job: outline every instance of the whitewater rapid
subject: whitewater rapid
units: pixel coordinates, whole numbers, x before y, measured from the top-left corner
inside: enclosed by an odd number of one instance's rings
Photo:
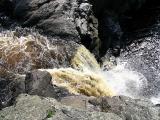
[[[155,104],[160,104],[160,94],[156,96],[154,95],[150,97],[148,96],[144,96],[143,94],[147,88],[148,86],[148,81],[146,77],[143,74],[128,67],[128,65],[126,61],[125,62],[120,60],[117,60],[117,65],[111,69],[107,71],[101,70],[101,74],[109,85],[116,93],[116,95],[119,95],[126,96],[130,97],[134,99],[149,99]]]

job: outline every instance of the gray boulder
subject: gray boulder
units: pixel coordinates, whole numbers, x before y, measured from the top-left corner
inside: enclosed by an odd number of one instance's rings
[[[78,40],[78,32],[77,32],[73,17],[73,15],[74,9],[77,3],[75,2],[76,0],[33,0],[14,0],[13,3],[15,7],[14,8],[14,15],[21,21],[23,26],[31,26],[31,27],[35,26],[42,29],[44,33],[54,36],[60,38],[58,37],[68,40]]]
[[[88,0],[13,0],[12,3],[14,7],[13,13],[15,17],[16,18],[21,22],[22,26],[26,27],[35,27],[42,30],[42,32],[48,35],[50,35],[56,38],[60,38],[68,41],[69,40],[75,41],[77,42],[81,42],[88,48],[97,55],[99,54],[100,40],[98,36],[98,21],[94,15],[92,10],[92,6],[89,2]]]
[[[21,75],[16,74],[18,75],[16,75],[12,73],[1,70],[0,71],[0,109],[1,109],[8,106],[12,105],[15,99],[20,93],[24,93],[25,92],[24,87],[25,76]]]
[[[78,109],[67,106],[62,105],[55,100],[56,99],[46,98],[41,98],[37,96],[21,95],[17,98],[16,102],[17,101],[15,105],[4,109],[1,111],[0,112],[0,119],[7,120],[123,120],[115,114],[113,113],[94,112],[90,112],[85,110]]]
[[[36,95],[46,97],[50,97],[54,98],[59,99],[62,97],[64,97],[70,95],[68,91],[68,90],[64,89],[66,88],[58,87],[53,85],[51,79],[52,81],[52,77],[49,72],[46,71],[34,70],[32,71],[26,75],[25,82],[25,92],[31,95]]]
[[[101,109],[101,111],[109,113],[108,112],[114,113],[118,115],[125,120],[160,120],[160,108],[153,105],[149,100],[145,100],[135,99],[135,100],[128,97],[122,96],[118,96],[111,98],[107,97],[101,98],[90,100],[90,104],[91,103],[98,107],[98,105]]]

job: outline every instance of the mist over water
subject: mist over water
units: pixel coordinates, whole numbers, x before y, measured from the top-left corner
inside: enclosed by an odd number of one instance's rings
[[[130,70],[126,68],[125,69],[125,64],[127,63],[123,62],[119,62],[114,68],[108,71],[103,71],[101,72],[102,76],[106,79],[107,83],[111,86],[116,93],[117,95],[121,95],[128,96],[134,98],[140,98],[144,88],[147,86],[147,80],[142,74],[135,71]]]
[[[128,96],[134,99],[140,99],[138,98],[145,99],[149,99],[155,104],[160,104],[160,92],[158,95],[154,94],[150,94],[150,88],[149,82],[145,76],[141,73],[131,69],[131,65],[130,67],[128,67],[128,63],[126,62],[119,61],[117,65],[118,66],[116,66],[108,71],[104,71],[102,70],[100,74],[101,74],[106,81],[109,86],[115,91],[116,95],[119,95]],[[151,90],[154,89],[153,87]],[[145,90],[149,89],[148,91]],[[156,90],[155,92],[157,92]]]

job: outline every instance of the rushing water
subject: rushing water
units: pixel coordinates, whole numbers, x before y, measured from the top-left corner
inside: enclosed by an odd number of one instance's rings
[[[104,78],[109,86],[115,91],[117,95],[122,95],[129,96],[133,98],[148,98],[152,100],[156,104],[160,104],[160,45],[159,38],[160,40],[159,30],[160,28],[158,23],[155,28],[156,29],[151,29],[152,36],[148,37],[144,37],[143,39],[139,39],[137,43],[135,42],[128,47],[128,49],[121,53],[121,56],[117,60],[117,65],[113,67],[108,71],[100,70],[98,69],[96,72],[86,68],[85,72],[93,72],[97,73]],[[64,41],[61,43],[57,40],[56,44],[49,42],[46,37],[38,36],[37,38],[37,34],[33,35],[27,35],[15,36],[15,32],[11,31],[4,33],[1,29],[0,40],[0,44],[1,42],[0,49],[0,65],[8,68],[16,73],[20,71],[25,71],[21,73],[24,73],[33,69],[37,69],[42,68],[46,69],[55,67],[59,68],[59,65],[66,67],[70,64],[67,57],[68,51],[71,51],[72,47],[66,45]],[[84,62],[86,67],[91,65],[91,61],[88,59],[93,59],[92,57],[88,58],[88,56],[82,55],[83,59],[79,58]],[[16,54],[20,57],[11,57]]]
[[[84,55],[83,50],[78,53],[77,60],[78,64],[82,64],[83,69],[84,69],[83,73],[88,72],[96,75],[97,73],[101,77],[106,80],[107,84],[112,88],[117,95],[121,95],[128,96],[134,98],[148,98],[152,100],[156,104],[160,103],[160,74],[160,57],[159,59],[160,53],[160,47],[159,38],[157,34],[153,36],[144,38],[141,43],[137,44],[134,43],[128,47],[130,48],[128,51],[122,52],[121,56],[117,60],[117,66],[112,65],[110,70],[106,71],[101,68],[102,70],[96,67],[92,71],[90,67],[91,65],[93,69],[96,65],[92,61],[96,61],[92,55],[88,54],[84,51],[88,55]],[[53,68],[52,65],[56,68],[55,61],[60,62],[59,59],[54,59],[58,57],[56,57],[51,54],[53,50],[67,60],[68,59],[64,57],[68,54],[65,52],[60,52],[62,47],[64,44],[60,45],[59,49],[57,45],[55,47],[53,43],[46,42],[48,38],[40,37],[29,36],[22,37],[24,36],[18,38],[13,36],[13,31],[1,34],[1,41],[0,39],[1,45],[0,44],[1,52],[1,60],[0,58],[1,65],[6,65],[4,66],[16,73],[20,70],[27,72],[34,62],[39,67],[31,69],[44,68]],[[31,46],[27,46],[29,42],[33,43]],[[22,57],[18,54],[23,52]],[[15,58],[15,54],[20,56]],[[37,61],[43,61],[41,64]],[[43,65],[49,64],[47,67]],[[12,59],[12,53],[14,57]],[[46,58],[45,55],[49,55]],[[14,63],[14,66],[10,66]],[[29,49],[31,51],[26,51]],[[33,56],[33,52],[35,56]],[[18,63],[25,63],[21,64]],[[66,50],[68,49],[63,49]]]
[[[127,63],[117,63],[119,64],[112,69],[108,71],[103,71],[101,72],[102,76],[106,79],[107,83],[111,86],[116,93],[117,95],[121,95],[128,96],[134,98],[140,98],[143,90],[147,85],[147,81],[145,77],[142,74],[135,71],[130,70],[126,68],[125,69],[125,64]]]

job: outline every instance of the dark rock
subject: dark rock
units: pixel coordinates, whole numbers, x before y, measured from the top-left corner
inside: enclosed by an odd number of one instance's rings
[[[14,86],[12,85],[10,84],[12,84],[11,81],[1,78],[0,79],[0,109],[9,105],[10,105],[13,98],[13,91],[12,90]]]
[[[55,0],[15,0],[12,2],[14,6],[14,17],[17,18],[20,23],[21,21],[21,25],[25,27],[35,27],[42,30],[44,34],[50,35],[54,37],[64,39],[68,41],[69,40],[75,41],[77,42],[81,42],[97,56],[99,55],[100,41],[99,37],[98,36],[98,22],[96,18],[97,17],[94,17],[92,9],[92,5],[87,1],[89,0],[82,1],[84,0],[61,0],[63,1]]]
[[[120,1],[114,0],[90,0],[90,1],[93,5],[93,10],[95,15],[98,19],[99,23],[99,27],[98,32],[99,30],[99,36],[101,41],[100,54],[101,57],[105,55],[107,50],[111,49],[110,50],[112,55],[113,54],[116,58],[117,57],[120,55],[120,50],[122,46],[122,36],[124,32],[122,28],[121,23],[120,21],[124,21],[122,20],[128,17],[123,17],[121,16],[125,16],[126,13],[132,16],[132,11],[135,11],[141,7],[145,2],[145,0],[118,0]]]
[[[52,77],[49,72],[45,71],[37,70],[35,70],[31,72],[26,75],[25,84],[25,92],[31,95],[36,95],[46,97],[50,97],[54,98],[59,99],[62,97],[70,95],[68,91],[64,88],[58,87],[53,85],[51,79],[52,81]]]
[[[94,15],[92,8],[92,6],[89,2],[88,0],[79,0],[78,5],[78,6],[75,10],[75,21],[77,30],[81,38],[81,40],[82,44],[86,46],[90,51],[96,55],[96,57],[99,57],[99,50],[101,46],[101,44],[98,34],[98,20]]]
[[[97,17],[98,16],[102,16],[105,11],[106,13],[106,11],[111,14],[113,15],[116,14],[122,14],[130,10],[135,10],[141,7],[142,5],[143,4],[144,4],[146,0],[118,0],[120,1],[114,0],[89,0],[93,5],[94,11]]]
[[[0,12],[5,12],[6,14],[11,15],[11,11],[13,10],[13,5],[11,1],[12,0],[1,0],[0,3]]]
[[[101,110],[101,111],[105,112],[114,113],[120,116],[125,120],[159,120],[160,118],[159,113],[160,115],[160,108],[153,105],[149,100],[145,100],[135,99],[136,100],[127,97],[121,96],[117,96],[112,98],[107,97],[101,98],[90,100],[90,104],[91,103],[96,106],[100,106]]]
[[[0,70],[0,109],[1,109],[8,106],[12,105],[15,99],[20,93],[24,93],[24,78],[25,78],[24,76],[16,75],[12,73],[6,72]]]
[[[62,38],[66,40],[70,40],[79,41],[78,32],[77,32],[73,17],[73,13],[76,2],[73,0],[72,1],[68,0],[59,1],[59,0],[17,0],[13,3],[15,6],[14,13],[15,17],[19,19],[22,23],[23,26],[31,26],[31,27],[35,26],[42,29],[44,33],[60,38]]]

